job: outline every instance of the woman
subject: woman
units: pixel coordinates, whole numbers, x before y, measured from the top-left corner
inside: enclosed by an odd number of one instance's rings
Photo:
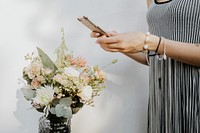
[[[107,33],[111,37],[98,37],[99,33],[92,32],[91,37],[97,37],[97,43],[101,45],[101,47],[107,51],[114,52],[120,52],[140,63],[149,65],[149,90],[148,125],[148,133],[200,133],[200,53],[200,0],[195,0],[146,0],[149,8],[147,15],[147,19],[150,33],[135,32],[127,33],[117,33],[113,32]]]

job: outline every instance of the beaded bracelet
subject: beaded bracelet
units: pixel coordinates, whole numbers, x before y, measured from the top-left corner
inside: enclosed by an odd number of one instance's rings
[[[148,54],[149,53],[148,46],[147,42],[149,41],[150,32],[147,32],[146,35],[145,43],[143,47],[144,51],[143,51],[145,55],[148,66],[149,64],[150,66]]]

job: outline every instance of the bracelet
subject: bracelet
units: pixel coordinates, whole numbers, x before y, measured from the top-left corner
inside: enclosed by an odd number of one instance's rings
[[[147,44],[149,40],[150,33],[148,32],[147,31],[146,36],[145,43],[143,47],[144,51],[143,51],[145,55],[148,66],[149,64],[150,66],[148,54],[149,52],[148,48],[148,44]]]
[[[163,52],[164,50],[163,57],[165,61],[167,59],[166,52],[166,45],[164,41],[165,39],[163,36],[163,42],[164,48]]]
[[[159,47],[161,43],[161,37],[159,37],[159,41],[156,49],[155,52],[157,54]]]
[[[166,44],[164,42],[164,37],[161,37],[161,38],[163,41],[163,55],[158,54],[157,56],[159,60],[164,60],[162,59],[166,60],[167,59],[166,52]]]

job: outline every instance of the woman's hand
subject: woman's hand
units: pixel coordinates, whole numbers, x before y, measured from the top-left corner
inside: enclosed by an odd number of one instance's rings
[[[97,32],[91,32],[90,36],[93,38],[99,38],[99,37],[108,37],[108,36],[111,37],[111,36],[116,36],[118,33],[116,31],[106,32],[106,35],[100,36],[100,33]],[[106,36],[106,35],[108,35]]]
[[[96,42],[101,45],[102,48],[107,51],[112,52],[130,53],[137,53],[143,51],[143,49],[145,38],[146,37],[144,33],[138,32],[134,32],[118,34],[119,33],[113,32],[107,33],[110,37],[103,36],[99,37],[98,38],[98,34],[93,32],[92,34],[91,32],[91,37],[97,37],[97,41]]]
[[[114,31],[112,32],[107,32],[106,34],[110,36],[108,37],[104,36],[100,36],[100,34],[95,32],[93,32],[89,35],[93,38],[97,38],[97,42],[104,50],[112,52],[120,52],[138,62],[142,64],[143,64],[147,65],[146,58],[143,53],[136,53],[136,51],[141,51],[141,49],[143,50],[144,41],[146,36],[145,35],[144,33],[128,33],[118,34],[118,33]],[[140,50],[135,48],[136,46],[141,47]]]

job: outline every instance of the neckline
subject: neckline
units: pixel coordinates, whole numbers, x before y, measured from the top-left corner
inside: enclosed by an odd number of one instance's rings
[[[153,1],[157,4],[164,4],[172,1],[173,0],[169,0],[162,2],[157,2],[157,0],[155,0]]]

